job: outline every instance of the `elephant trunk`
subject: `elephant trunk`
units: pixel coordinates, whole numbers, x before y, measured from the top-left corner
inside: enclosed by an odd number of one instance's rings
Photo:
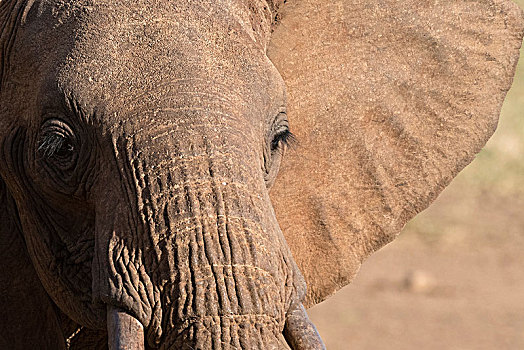
[[[190,143],[191,147],[171,143],[168,150],[159,142],[154,151],[145,156],[134,151],[148,149],[143,146],[137,147],[137,139],[115,144],[121,186],[108,186],[106,206],[97,217],[105,217],[104,232],[97,232],[97,258],[99,266],[93,279],[94,287],[100,301],[126,311],[146,327],[149,346],[163,349],[194,348],[288,348],[282,334],[288,309],[293,302],[301,298],[305,290],[303,279],[294,262],[274,216],[260,168],[249,165],[258,163],[222,143],[220,147],[210,144],[205,137],[195,137]],[[112,200],[112,192],[124,194],[125,202]],[[111,222],[109,231],[106,222]]]

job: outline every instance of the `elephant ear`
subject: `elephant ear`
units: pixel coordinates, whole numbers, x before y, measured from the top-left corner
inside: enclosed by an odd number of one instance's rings
[[[298,139],[298,145],[287,152],[271,195],[279,222],[297,263],[308,283],[307,306],[315,305],[351,281],[364,258],[395,238],[407,221],[426,208],[461,169],[471,162],[495,130],[502,103],[512,81],[521,43],[523,28],[522,12],[509,0],[294,0],[290,0],[281,7],[281,21],[274,31],[267,54],[285,79],[288,91],[288,116],[292,130]]]

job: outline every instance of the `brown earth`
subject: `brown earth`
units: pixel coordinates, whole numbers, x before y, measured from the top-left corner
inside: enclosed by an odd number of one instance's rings
[[[432,206],[408,225],[398,239],[367,260],[353,283],[323,303],[308,311],[329,349],[429,349],[524,349],[524,59],[521,59],[513,87],[505,103],[498,130],[474,162],[466,168]],[[524,0],[516,1],[523,8]]]

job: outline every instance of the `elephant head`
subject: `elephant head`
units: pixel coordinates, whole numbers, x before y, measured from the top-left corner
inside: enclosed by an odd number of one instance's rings
[[[504,96],[511,84],[523,32],[522,14],[509,0],[454,1],[302,0],[169,1],[165,0],[0,0],[0,229],[2,309],[0,344],[10,348],[154,348],[167,349],[278,348],[315,349],[324,347],[304,309],[319,302],[352,280],[363,259],[393,239],[408,220],[425,208],[480,149],[494,131]],[[294,135],[298,141],[285,153]]]

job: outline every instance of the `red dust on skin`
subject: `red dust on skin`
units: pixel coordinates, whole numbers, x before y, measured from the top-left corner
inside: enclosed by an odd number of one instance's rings
[[[443,1],[437,5],[414,1],[338,1],[325,4],[314,0],[275,2],[262,0],[214,1],[91,0],[43,1],[1,0],[0,5],[0,83],[0,187],[3,246],[11,247],[0,266],[13,266],[12,256],[22,255],[20,270],[0,269],[10,298],[2,300],[12,312],[0,321],[0,346],[11,348],[43,347],[76,349],[89,347],[180,348],[266,348],[323,349],[323,344],[304,308],[319,302],[350,281],[364,258],[394,238],[409,219],[425,208],[479,150],[494,130],[504,95],[511,83],[523,31],[522,14],[508,1]],[[298,136],[299,146],[287,153],[279,170],[290,128]],[[39,304],[50,321],[37,323],[29,309]],[[28,301],[15,298],[30,295],[32,287],[19,281],[21,272],[36,290]],[[128,339],[130,333],[142,333],[138,339]]]

